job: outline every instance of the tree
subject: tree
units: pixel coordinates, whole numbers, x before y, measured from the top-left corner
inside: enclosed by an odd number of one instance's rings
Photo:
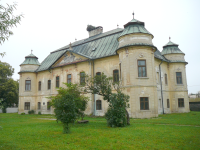
[[[11,77],[13,75],[14,71],[14,70],[8,63],[0,62],[0,98],[1,100],[0,107],[4,107],[5,111],[7,107],[12,106],[13,106],[14,102],[16,104],[18,104],[18,97],[19,89],[19,85],[18,81],[13,80]]]
[[[102,75],[97,75],[93,78],[87,75],[85,77],[86,80],[85,84],[84,91],[88,93],[97,94],[103,96],[103,99],[107,101],[109,104],[108,110],[105,116],[107,120],[108,126],[115,127],[117,126],[118,127],[129,125],[130,123],[128,111],[126,110],[129,106],[128,101],[129,103],[129,96],[122,93],[123,88],[122,87],[120,83],[121,82],[113,82],[113,78],[111,77],[107,77],[103,72]],[[115,90],[115,92],[113,92],[113,87]]]
[[[7,7],[4,7],[4,6],[0,4],[0,44],[1,44],[10,37],[10,35],[13,35],[13,32],[9,29],[15,26],[20,23],[21,19],[23,16],[22,14],[15,16],[14,17],[13,13],[16,8],[17,4],[15,3],[12,5],[7,4]],[[0,53],[0,57],[1,55],[2,57],[6,54],[4,53]]]
[[[54,108],[55,115],[58,121],[61,121],[63,124],[63,133],[69,133],[70,129],[69,125],[70,123],[74,123],[75,121],[76,120],[81,117],[83,120],[84,114],[84,112],[86,108],[88,100],[88,98],[81,94],[81,91],[77,84],[73,84],[63,83],[68,87],[66,88],[60,87],[58,90],[58,95],[49,97],[49,98],[51,101],[51,107],[52,105],[55,109]]]

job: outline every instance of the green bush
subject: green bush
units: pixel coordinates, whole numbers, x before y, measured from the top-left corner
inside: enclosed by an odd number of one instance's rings
[[[42,115],[40,111],[39,110],[38,115]]]
[[[129,97],[129,96],[126,95],[120,92],[119,91],[116,95],[116,93],[112,93],[111,98],[110,96],[110,101],[107,113],[105,115],[106,120],[107,118],[107,122],[108,126],[113,127],[123,127],[127,125],[127,119],[126,108],[128,108],[127,104],[129,100],[128,101]]]
[[[25,113],[21,113],[21,115],[25,115]]]
[[[28,114],[34,114],[35,113],[34,110],[30,110],[29,109]]]

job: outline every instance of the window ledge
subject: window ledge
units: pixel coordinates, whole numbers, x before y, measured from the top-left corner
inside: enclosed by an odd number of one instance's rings
[[[149,79],[149,77],[138,77],[135,79]]]
[[[176,84],[176,86],[184,86],[184,84]]]
[[[24,92],[33,92],[31,91],[25,90]]]
[[[151,112],[151,110],[140,110],[140,112]]]

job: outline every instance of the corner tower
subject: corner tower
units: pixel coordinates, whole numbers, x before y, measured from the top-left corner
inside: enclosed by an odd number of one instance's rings
[[[118,38],[119,44],[118,49],[116,50],[119,55],[119,59],[121,74],[120,78],[122,82],[123,87],[125,88],[125,92],[130,96],[130,106],[129,113],[131,117],[136,118],[143,118],[158,117],[158,110],[156,106],[157,104],[157,95],[155,94],[157,91],[156,85],[156,81],[154,67],[154,53],[157,49],[152,42],[153,36],[145,27],[145,23],[135,19],[133,14],[133,18],[131,21],[124,25],[124,30]]]
[[[35,110],[36,106],[35,107],[36,99],[36,91],[37,93],[36,86],[36,72],[35,72],[40,65],[40,64],[37,57],[31,53],[30,55],[26,56],[24,62],[20,65],[20,69],[19,76],[20,74],[19,86],[19,100],[18,113],[28,113],[29,110]]]
[[[186,71],[186,67],[187,63],[184,58],[185,54],[179,49],[179,45],[174,43],[169,40],[169,41],[165,46],[164,44],[163,49],[161,53],[164,56],[169,60],[169,72],[170,90],[170,100],[172,104],[171,111],[172,112],[189,112],[189,106],[188,91],[187,86]]]

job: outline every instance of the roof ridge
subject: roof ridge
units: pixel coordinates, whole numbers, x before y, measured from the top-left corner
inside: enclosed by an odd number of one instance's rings
[[[99,34],[91,37],[80,40],[75,42],[71,43],[72,47],[87,43],[92,41],[95,40],[102,38],[106,36],[107,36],[118,33],[119,32],[121,32],[125,29],[120,28],[116,28],[118,29],[115,29],[102,33]],[[70,47],[68,46],[70,45],[65,45],[67,46],[61,47],[60,49],[50,52],[52,53],[63,50]],[[112,33],[113,30],[114,32],[115,30],[119,30],[117,31]],[[74,44],[74,43],[78,43],[79,44]],[[88,41],[85,40],[89,39],[88,40]],[[110,31],[111,33],[109,33]]]

